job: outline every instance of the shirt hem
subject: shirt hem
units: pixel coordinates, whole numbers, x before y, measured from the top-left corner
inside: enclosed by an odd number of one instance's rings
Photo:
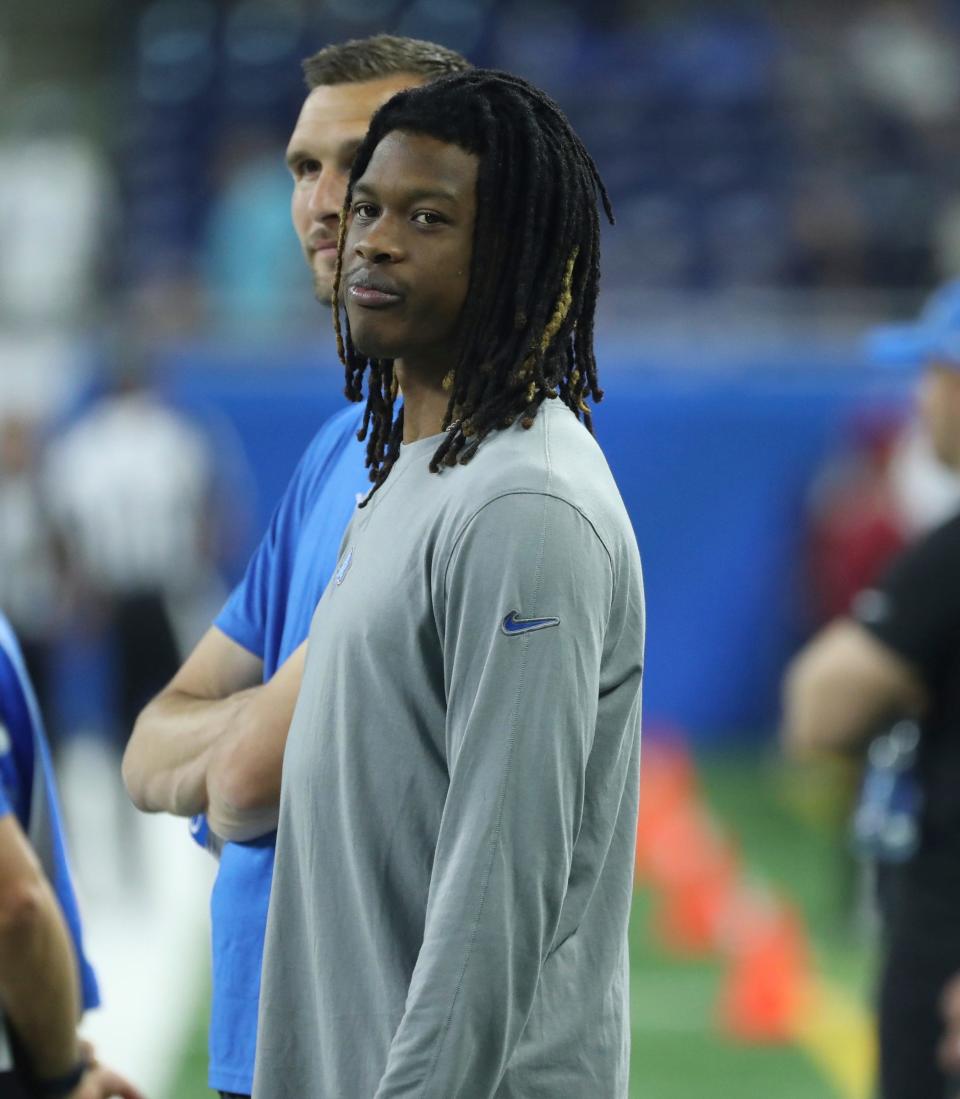
[[[210,1068],[208,1075],[208,1085],[211,1090],[229,1092],[245,1095],[252,1095],[253,1085],[253,1079],[252,1074],[248,1077],[234,1075]]]
[[[264,648],[263,639],[257,633],[255,627],[248,630],[236,619],[222,614],[214,620],[213,625],[232,641],[244,648],[259,660],[264,660]]]

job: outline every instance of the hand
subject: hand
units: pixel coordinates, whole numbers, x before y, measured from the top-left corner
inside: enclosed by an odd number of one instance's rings
[[[944,1029],[938,1050],[938,1059],[943,1070],[949,1074],[960,1076],[960,974],[956,974],[947,984],[941,996],[941,1012],[944,1022]]]
[[[100,1065],[94,1061],[88,1069],[77,1088],[69,1094],[68,1099],[145,1099],[142,1093],[125,1079],[108,1067]]]

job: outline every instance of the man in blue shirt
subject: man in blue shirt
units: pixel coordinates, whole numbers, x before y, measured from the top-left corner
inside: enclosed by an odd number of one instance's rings
[[[306,638],[314,610],[334,568],[341,538],[360,495],[370,490],[363,446],[356,439],[362,411],[352,406],[327,421],[307,450],[242,581],[211,628],[166,689],[140,714],[124,759],[124,779],[133,801],[143,810],[207,816],[195,828],[225,841],[211,905],[213,937],[213,988],[209,1083],[226,1096],[251,1094],[262,952],[273,864],[282,756],[303,669]],[[431,43],[381,36],[325,48],[303,64],[309,91],[285,155],[293,178],[292,218],[320,300],[329,303],[332,290],[340,214],[352,160],[375,110],[398,91],[468,67],[461,55]]]
[[[7,619],[0,613],[0,1094],[16,1099],[20,1096],[78,1099],[105,1099],[109,1096],[140,1099],[139,1093],[127,1081],[93,1061],[90,1048],[77,1036],[78,1012],[100,1004],[96,978],[84,953],[78,910],[68,865],[51,762],[36,699],[26,673],[22,654]]]

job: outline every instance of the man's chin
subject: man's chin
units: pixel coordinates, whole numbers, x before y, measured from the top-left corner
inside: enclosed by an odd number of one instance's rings
[[[326,275],[314,274],[314,293],[317,301],[321,304],[327,306],[331,305],[333,301],[333,281],[332,276]]]
[[[351,337],[354,347],[359,354],[365,358],[372,360],[376,359],[380,360],[393,359],[400,357],[398,352],[394,348],[390,347],[379,341],[367,339],[357,339],[355,334],[351,333]]]
[[[366,310],[347,300],[345,305],[351,341],[356,351],[362,356],[368,359],[391,359],[396,357],[397,351],[398,335],[391,311]]]
[[[313,277],[314,294],[318,302],[324,305],[330,305],[333,300],[333,288],[335,269],[335,253],[331,256],[330,251],[314,252],[310,265]]]

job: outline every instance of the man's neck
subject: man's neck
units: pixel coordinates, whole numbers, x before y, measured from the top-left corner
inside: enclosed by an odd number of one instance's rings
[[[397,359],[394,367],[403,397],[404,417],[403,443],[407,444],[438,434],[442,431],[442,423],[449,401],[449,394],[443,389],[442,376],[435,371],[421,371]]]

